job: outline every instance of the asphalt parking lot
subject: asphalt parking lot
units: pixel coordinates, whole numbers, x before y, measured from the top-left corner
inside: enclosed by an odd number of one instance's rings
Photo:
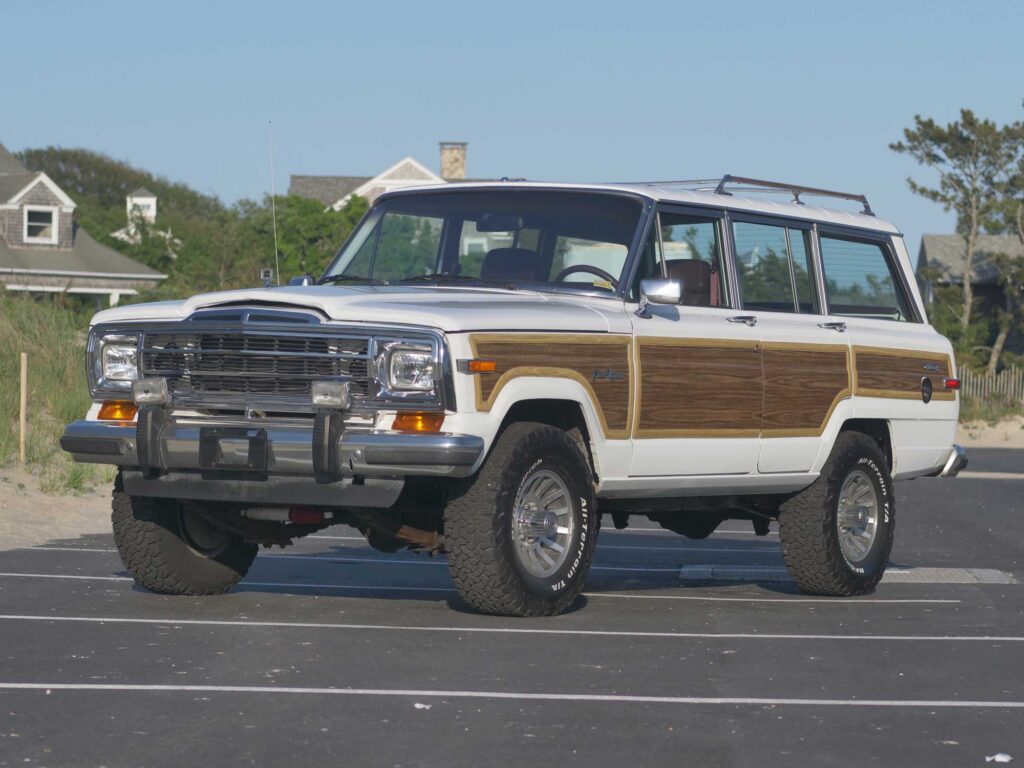
[[[705,541],[693,541],[638,523],[626,531],[602,530],[595,567],[579,605],[565,616],[543,620],[514,620],[473,615],[458,606],[443,559],[375,553],[351,529],[335,527],[286,550],[263,551],[241,587],[227,596],[199,599],[158,596],[137,589],[125,573],[108,534],[58,540],[39,547],[0,552],[0,765],[228,765],[241,764],[389,766],[450,765],[757,765],[981,765],[1000,752],[1024,761],[1024,520],[1024,450],[974,450],[966,477],[899,484],[896,541],[890,575],[871,597],[828,600],[798,595],[783,574],[777,534],[757,538],[741,523],[732,523]]]

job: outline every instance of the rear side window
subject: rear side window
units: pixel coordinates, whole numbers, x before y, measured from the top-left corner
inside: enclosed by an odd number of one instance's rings
[[[813,270],[810,261],[810,250],[807,246],[807,233],[802,230],[775,225],[738,221],[733,225],[737,268],[744,308],[753,310],[795,313],[812,313],[816,312]]]
[[[819,240],[830,313],[834,315],[903,321],[913,321],[909,303],[903,291],[890,255],[882,244],[874,242],[857,240],[822,234]]]

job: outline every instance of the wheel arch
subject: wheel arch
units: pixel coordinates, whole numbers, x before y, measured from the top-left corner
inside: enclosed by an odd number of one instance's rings
[[[838,435],[847,432],[858,432],[866,435],[876,442],[886,458],[889,471],[894,473],[894,456],[890,426],[888,420],[882,419],[852,418],[844,421],[840,428]]]
[[[568,433],[579,446],[581,451],[587,459],[596,478],[598,474],[592,443],[592,428],[588,423],[582,403],[575,399],[553,398],[531,398],[515,401],[504,413],[494,441],[513,423],[528,422],[544,424],[558,428]]]

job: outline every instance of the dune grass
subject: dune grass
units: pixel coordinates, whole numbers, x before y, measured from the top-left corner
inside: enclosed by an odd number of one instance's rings
[[[20,380],[20,352],[28,352],[28,427],[26,441],[26,468],[39,477],[41,488],[50,493],[81,493],[98,482],[108,479],[109,473],[103,466],[75,465],[59,447],[59,438],[66,424],[85,415],[90,403],[84,371],[84,354],[86,333],[91,310],[56,297],[30,297],[19,294],[0,294],[0,467],[16,465],[18,457],[18,415]]]

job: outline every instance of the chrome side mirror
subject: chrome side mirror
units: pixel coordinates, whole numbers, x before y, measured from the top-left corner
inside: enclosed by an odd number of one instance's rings
[[[288,283],[289,286],[308,286],[314,284],[314,277],[308,274],[291,278]]]
[[[639,305],[635,313],[640,318],[651,318],[649,304],[659,304],[676,305],[680,303],[682,296],[682,282],[675,280],[657,278],[641,279]]]

